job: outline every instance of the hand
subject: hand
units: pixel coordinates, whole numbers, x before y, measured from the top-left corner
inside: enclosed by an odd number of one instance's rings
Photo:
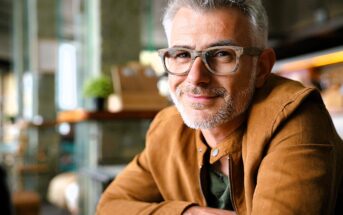
[[[224,210],[220,209],[210,208],[197,206],[193,206],[184,211],[182,215],[236,215],[236,213],[232,211]]]

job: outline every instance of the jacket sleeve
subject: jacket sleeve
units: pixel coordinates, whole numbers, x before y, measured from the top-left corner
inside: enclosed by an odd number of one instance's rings
[[[178,201],[164,201],[154,180],[149,170],[149,166],[147,160],[146,149],[141,154],[137,155],[133,160],[113,182],[108,187],[103,194],[97,208],[97,215],[125,214],[132,215],[138,214],[142,215],[147,214],[161,214],[176,215],[180,214],[189,206],[194,204],[190,202]]]
[[[179,134],[167,132],[172,124],[174,130],[182,131],[183,126],[181,117],[175,117],[177,113],[176,109],[172,107],[164,110],[157,114],[150,126],[146,136],[146,144],[145,149],[132,160],[128,165],[115,179],[104,192],[99,202],[97,209],[97,215],[109,215],[113,214],[132,215],[138,214],[142,215],[149,214],[157,214],[180,215],[188,207],[195,204],[196,200],[175,194],[171,193],[177,189],[186,192],[188,187],[188,183],[179,183],[172,178],[178,178],[179,171],[189,173],[188,169],[182,168],[180,169],[176,167],[180,161],[179,156],[184,156],[178,153],[187,153],[183,150],[179,150],[173,143],[171,139],[176,138],[175,136],[180,135],[185,139],[186,133]],[[195,165],[187,165],[188,168],[194,167],[197,168],[197,163],[190,162]],[[195,189],[189,189],[187,193],[193,194]],[[177,162],[168,163],[176,157]]]
[[[256,185],[253,198],[251,214],[257,215],[262,214],[302,214],[313,215],[334,214],[337,195],[341,178],[340,159],[338,153],[342,151],[342,142],[336,133],[329,116],[322,106],[309,103],[301,105],[295,113],[277,129],[267,149],[258,169],[256,179]]]

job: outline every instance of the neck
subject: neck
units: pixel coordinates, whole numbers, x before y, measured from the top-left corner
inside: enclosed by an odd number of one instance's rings
[[[201,132],[207,144],[212,148],[216,147],[217,145],[233,133],[243,122],[245,118],[245,116],[244,115],[240,115],[228,122],[220,125],[216,127],[209,129],[205,129],[201,130]]]

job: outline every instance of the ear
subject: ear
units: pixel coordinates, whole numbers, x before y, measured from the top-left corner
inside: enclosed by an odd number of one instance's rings
[[[257,65],[256,84],[255,83],[256,88],[259,88],[263,86],[266,80],[271,72],[273,66],[276,60],[276,56],[274,50],[271,48],[270,48],[263,50],[263,51],[258,60]]]

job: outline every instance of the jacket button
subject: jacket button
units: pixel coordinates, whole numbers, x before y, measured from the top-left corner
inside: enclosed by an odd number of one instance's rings
[[[219,150],[220,149],[216,148],[212,150],[211,155],[214,157],[218,155],[219,154]]]

